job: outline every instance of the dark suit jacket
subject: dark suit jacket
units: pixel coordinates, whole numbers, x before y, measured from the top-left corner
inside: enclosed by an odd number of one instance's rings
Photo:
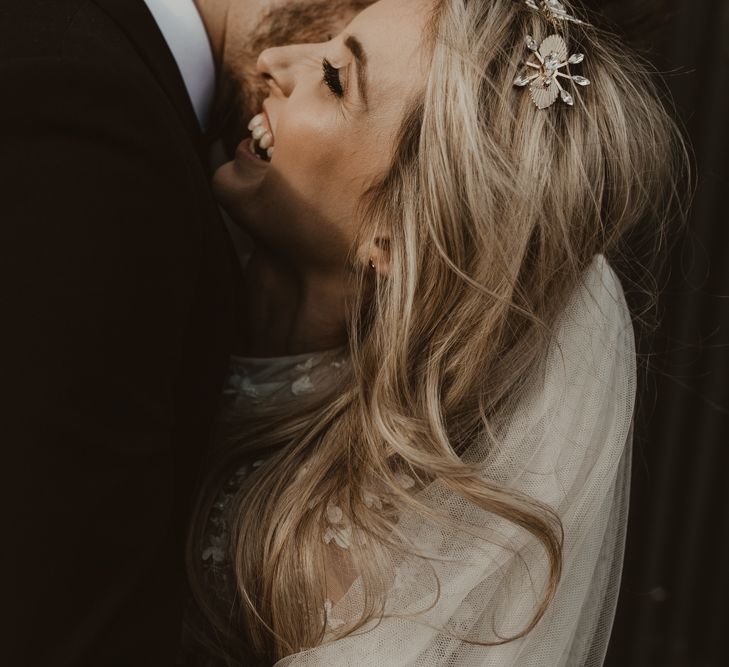
[[[1,0],[0,5],[0,484],[0,525],[4,534],[0,567],[0,664],[16,667],[70,665],[169,665],[175,661],[184,593],[183,550],[186,517],[227,365],[235,272],[232,250],[209,187],[204,141],[174,59],[142,0]]]

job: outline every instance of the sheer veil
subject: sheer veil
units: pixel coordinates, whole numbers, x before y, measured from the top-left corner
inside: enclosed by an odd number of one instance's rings
[[[627,514],[633,415],[636,386],[636,360],[632,325],[620,283],[604,257],[597,256],[559,319],[546,359],[518,403],[488,437],[471,445],[463,458],[481,464],[487,478],[546,503],[558,512],[564,527],[563,573],[554,598],[534,630],[520,639],[498,645],[480,645],[516,635],[527,626],[539,604],[548,575],[547,559],[532,535],[517,526],[473,506],[436,481],[418,492],[425,503],[448,512],[449,522],[441,526],[414,515],[401,516],[399,528],[418,551],[430,558],[406,558],[392,553],[392,582],[384,618],[340,639],[334,632],[359,615],[366,594],[357,579],[341,600],[327,610],[328,634],[321,646],[291,655],[277,662],[275,667],[354,666],[432,667],[511,666],[602,666],[610,633],[620,581]]]

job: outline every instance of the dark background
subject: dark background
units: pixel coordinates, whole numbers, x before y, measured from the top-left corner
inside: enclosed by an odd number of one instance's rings
[[[663,73],[694,152],[694,198],[689,218],[666,257],[668,270],[660,280],[659,325],[652,340],[641,345],[649,371],[643,382],[634,453],[631,509],[623,583],[607,667],[711,667],[729,665],[729,179],[729,0],[621,0],[589,3]]]

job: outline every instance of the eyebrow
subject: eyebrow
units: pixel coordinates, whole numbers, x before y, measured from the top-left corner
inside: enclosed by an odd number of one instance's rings
[[[368,106],[367,83],[367,57],[362,43],[353,35],[349,35],[344,42],[345,46],[350,50],[357,64],[357,70],[358,88],[366,106]]]

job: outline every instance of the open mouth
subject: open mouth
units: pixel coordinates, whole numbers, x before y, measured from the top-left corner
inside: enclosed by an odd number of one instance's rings
[[[262,112],[252,118],[248,126],[248,128],[251,133],[251,140],[249,144],[250,150],[255,156],[269,163],[274,153],[274,136],[265,113]]]

